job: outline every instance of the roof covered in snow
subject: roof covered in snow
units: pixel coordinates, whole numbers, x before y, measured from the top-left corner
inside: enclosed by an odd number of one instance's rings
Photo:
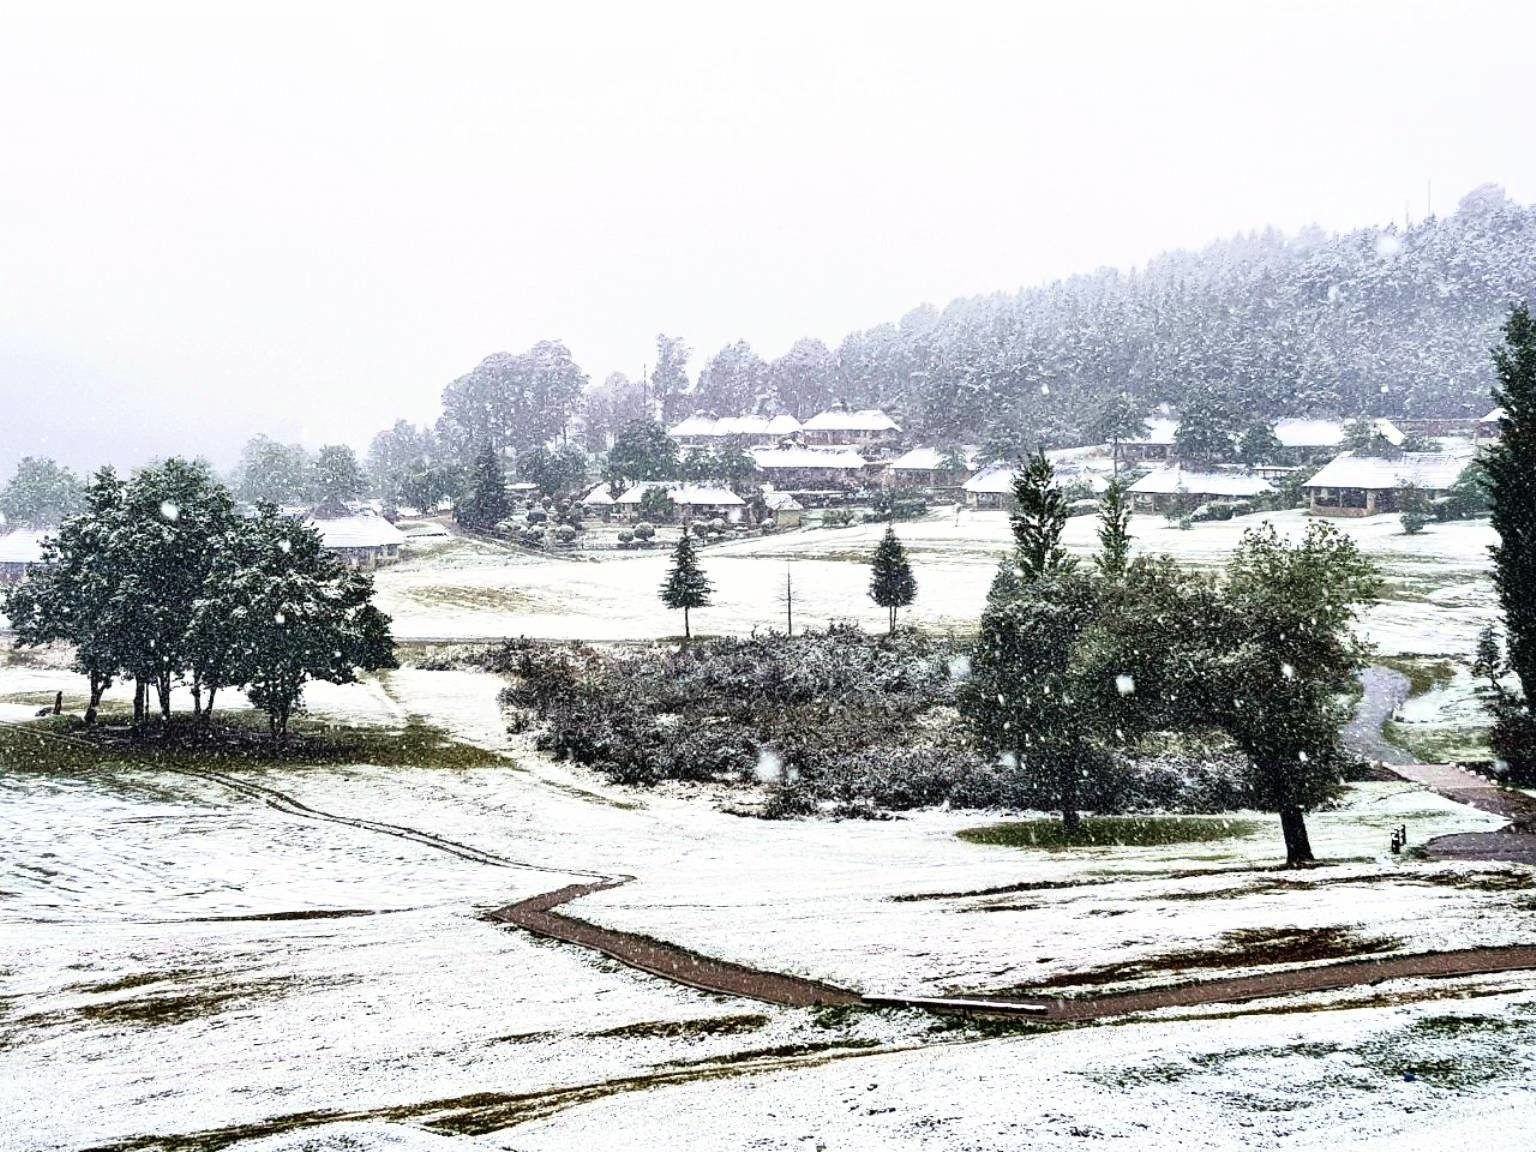
[[[976,474],[962,486],[964,491],[974,494],[1010,494],[1018,470],[1015,466],[1004,463],[996,463]],[[1086,486],[1090,491],[1101,494],[1108,486],[1108,480],[1098,472],[1084,471],[1058,471],[1056,477],[1056,487]]]
[[[647,491],[654,489],[666,491],[672,502],[680,506],[740,506],[745,502],[733,492],[725,488],[681,484],[665,481],[647,481],[636,484],[621,495],[615,503],[625,506],[639,505]]]
[[[1506,414],[1506,410],[1502,406],[1493,408],[1478,422],[1485,424],[1498,422],[1505,418]]]
[[[306,522],[320,533],[323,548],[331,549],[352,549],[385,547],[402,544],[406,537],[396,526],[380,516],[362,514],[340,517],[311,518]]]
[[[912,449],[888,463],[888,469],[900,471],[933,471],[944,470],[950,466],[953,454],[934,448],[921,447]],[[976,465],[974,450],[960,449],[959,454],[966,469],[973,469]]]
[[[813,469],[862,470],[867,463],[857,451],[849,448],[819,450],[811,448],[764,448],[751,450],[751,454],[759,468],[764,470],[787,469]]]
[[[1218,496],[1236,498],[1256,496],[1273,491],[1273,486],[1262,477],[1239,472],[1219,472],[1197,471],[1176,467],[1155,470],[1142,477],[1130,486],[1129,492],[1145,494],[1167,494],[1184,493],[1200,496]]]
[[[1320,469],[1303,487],[1310,488],[1394,489],[1409,484],[1428,490],[1446,491],[1455,483],[1472,459],[1470,451],[1453,452],[1408,452],[1396,457],[1357,456],[1350,452],[1345,452]]]
[[[1273,432],[1280,444],[1287,448],[1317,448],[1336,447],[1342,443],[1347,432],[1343,421],[1332,419],[1287,418],[1278,420],[1273,424]]]
[[[594,486],[583,498],[581,502],[583,506],[591,507],[612,506],[615,501],[609,490],[609,486],[606,482]]]
[[[854,411],[838,408],[832,408],[817,414],[805,422],[804,427],[806,431],[858,431],[862,432],[899,431],[899,426],[885,413],[878,409],[867,409]]]
[[[768,509],[775,512],[786,511],[801,511],[805,508],[789,493],[785,492],[765,491],[762,496]]]
[[[50,532],[20,529],[0,535],[0,563],[11,564],[35,564],[41,562],[43,541],[49,536]]]
[[[773,415],[748,415],[716,418],[696,413],[669,429],[668,435],[675,438],[740,436],[755,435],[790,436],[802,429],[799,421],[787,414]]]
[[[1148,417],[1143,423],[1146,430],[1144,435],[1125,439],[1124,443],[1139,444],[1172,445],[1180,422],[1171,417]]]

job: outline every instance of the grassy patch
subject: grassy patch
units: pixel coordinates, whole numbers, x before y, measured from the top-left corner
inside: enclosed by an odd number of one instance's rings
[[[1136,960],[1130,960],[1076,972],[1060,973],[1035,982],[991,994],[1004,997],[1025,996],[1058,989],[1098,987],[1137,980],[1153,974],[1254,968],[1348,958],[1389,952],[1401,943],[1388,937],[1362,937],[1349,927],[1324,927],[1308,929],[1243,929],[1225,933],[1214,947],[1159,954]]]
[[[687,1038],[734,1035],[757,1030],[769,1024],[768,1016],[754,1013],[745,1013],[691,1020],[642,1022],[617,1027],[588,1034],[595,1038],[649,1039],[662,1038]]]
[[[1260,821],[1227,819],[1219,817],[1126,816],[1086,818],[1075,832],[1069,833],[1059,820],[1047,818],[1008,822],[958,831],[957,836],[971,843],[1021,848],[1053,850],[1087,847],[1150,847],[1252,837],[1268,830]]]
[[[275,746],[264,729],[264,716],[246,711],[219,716],[209,728],[201,728],[189,717],[175,716],[169,724],[153,721],[136,734],[126,723],[104,722],[88,728],[75,716],[52,717],[24,724],[0,726],[0,767],[57,772],[85,771],[108,766],[209,769],[240,766],[253,767],[336,764],[367,764],[385,767],[477,768],[507,762],[496,754],[453,739],[438,728],[413,720],[398,728],[329,725],[297,720],[284,742]]]
[[[1420,763],[1437,764],[1491,759],[1491,753],[1488,744],[1489,731],[1487,726],[1445,726],[1404,723],[1388,719],[1383,725],[1382,734],[1385,739],[1409,753]]]
[[[291,977],[275,977],[266,979],[217,985],[205,988],[184,988],[164,993],[95,1001],[73,1008],[22,1017],[20,1023],[30,1025],[70,1025],[81,1023],[114,1028],[145,1028],[175,1025],[216,1014],[237,1003],[245,1003],[257,998],[281,995],[295,980]]]
[[[1424,695],[1434,690],[1448,686],[1455,679],[1456,665],[1449,659],[1426,656],[1399,655],[1378,657],[1376,662],[1405,676],[1410,682],[1410,698]]]

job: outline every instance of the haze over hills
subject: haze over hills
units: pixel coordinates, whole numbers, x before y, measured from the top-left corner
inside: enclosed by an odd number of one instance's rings
[[[1476,416],[1488,408],[1488,348],[1510,303],[1536,294],[1536,211],[1488,184],[1465,196],[1452,215],[1334,235],[1314,229],[1290,237],[1272,229],[1218,241],[1199,251],[1172,251],[1130,271],[1107,269],[1013,291],[914,308],[898,320],[849,334],[834,348],[808,337],[771,362],[740,341],[689,365],[688,381],[650,382],[670,418],[700,409],[725,413],[782,408],[803,417],[837,400],[889,409],[915,439],[1006,444],[1080,442],[1103,399],[1123,389],[1147,407],[1179,404],[1194,390],[1214,391],[1245,415],[1376,413],[1394,416]],[[258,397],[219,391],[149,414],[131,388],[118,387],[84,368],[0,356],[0,407],[8,416],[0,447],[0,473],[8,473],[21,455],[44,453],[81,470],[109,462],[123,468],[167,453],[199,454],[227,467],[248,435],[263,431],[279,439],[303,438],[304,412],[266,409]],[[361,422],[346,438],[361,448],[377,429]],[[422,380],[423,405],[449,381]],[[593,390],[599,397],[627,383],[613,378]]]

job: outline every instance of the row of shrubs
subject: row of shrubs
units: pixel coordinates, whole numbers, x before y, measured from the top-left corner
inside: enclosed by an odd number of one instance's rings
[[[766,791],[763,814],[778,817],[825,813],[858,817],[938,805],[968,808],[1028,808],[1045,806],[1046,799],[1033,793],[1029,774],[1002,767],[971,746],[952,701],[967,667],[957,642],[906,633],[875,637],[847,627],[789,638],[779,635],[707,641],[691,645],[609,649],[512,641],[488,654],[485,665],[510,677],[502,697],[513,730],[534,732],[537,745],[552,756],[591,767],[618,783],[645,786],[674,781],[761,785]],[[1085,803],[1098,811],[1158,810],[1221,811],[1244,806],[1242,762],[1234,756],[1202,754],[1135,759]]]

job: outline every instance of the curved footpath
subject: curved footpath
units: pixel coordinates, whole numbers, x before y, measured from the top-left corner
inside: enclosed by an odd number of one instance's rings
[[[1257,975],[1201,981],[1138,991],[1072,998],[1015,999],[870,996],[811,979],[767,971],[702,955],[677,945],[630,932],[605,928],[554,910],[581,897],[628,883],[635,878],[512,860],[409,827],[328,812],[308,806],[279,790],[212,771],[165,765],[164,770],[211,782],[297,817],[338,823],[398,838],[488,866],[521,868],[553,875],[590,877],[587,883],[571,884],[510,904],[487,914],[487,918],[551,939],[597,951],[635,969],[700,990],[794,1007],[837,1006],[903,1007],[939,1013],[1027,1017],[1049,1022],[1078,1022],[1172,1007],[1199,1006],[1372,984],[1391,979],[1472,975],[1536,968],[1536,946],[1504,946],[1349,961]],[[41,740],[54,739],[96,749],[90,741],[2,721]],[[1484,794],[1515,795],[1535,809],[1536,801],[1485,783],[1465,789],[1482,803],[1495,803]]]

